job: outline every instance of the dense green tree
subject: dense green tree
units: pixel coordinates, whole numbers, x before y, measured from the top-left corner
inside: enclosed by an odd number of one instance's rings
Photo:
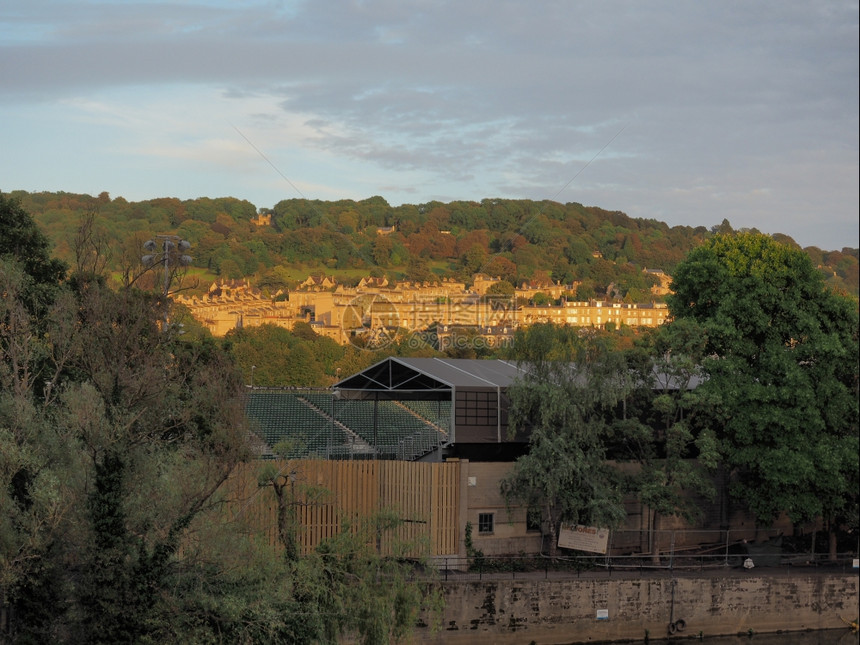
[[[377,266],[384,267],[388,267],[392,259],[392,254],[394,247],[393,241],[387,236],[377,236],[372,245],[372,257],[373,261]]]
[[[75,326],[70,301],[62,295],[61,284],[66,272],[66,264],[50,257],[49,243],[17,199],[0,194],[0,360],[0,522],[0,605],[31,623],[34,635],[43,634],[48,620],[39,604],[46,599],[54,601],[59,612],[63,610],[59,585],[53,580],[59,568],[45,561],[45,554],[52,549],[54,531],[61,524],[68,505],[60,464],[65,462],[67,452],[46,418],[45,406],[55,400],[58,390],[54,382],[73,346],[70,336]],[[66,314],[53,314],[58,309]]]
[[[318,357],[313,349],[318,342],[328,350],[332,350],[330,339],[317,336],[309,326],[300,326],[296,333],[275,325],[262,325],[231,330],[225,338],[236,361],[245,375],[246,382],[250,383],[252,379],[255,386],[281,387],[287,386],[320,387],[329,384],[325,374],[327,364],[332,366],[344,349],[336,346],[329,356]]]
[[[45,598],[56,601],[57,611],[63,611],[63,603],[48,593],[59,586],[54,581],[56,567],[44,561],[53,544],[54,531],[62,522],[68,506],[63,480],[64,446],[45,418],[42,403],[53,400],[57,390],[49,385],[53,372],[45,370],[47,356],[52,348],[39,341],[46,336],[37,332],[38,326],[51,335],[58,334],[53,350],[60,356],[65,354],[64,337],[60,335],[69,329],[35,322],[25,304],[24,294],[32,279],[12,260],[0,257],[0,356],[0,510],[0,604],[5,612],[14,611],[32,624],[33,635],[42,634],[47,620],[40,605]]]
[[[405,278],[410,281],[420,283],[428,282],[429,283],[438,283],[438,277],[433,273],[426,259],[419,257],[413,257],[409,262],[405,274]]]
[[[506,280],[500,280],[495,282],[488,287],[486,292],[487,296],[501,296],[509,298],[513,297],[515,290],[513,284]]]
[[[204,514],[214,493],[244,451],[243,409],[238,382],[225,355],[211,344],[182,342],[163,328],[160,298],[130,289],[114,292],[92,276],[74,276],[70,289],[62,289],[42,319],[29,321],[12,288],[6,290],[5,308],[15,316],[15,325],[3,327],[2,369],[12,378],[0,380],[0,435],[4,482],[4,515],[12,522],[2,527],[3,594],[16,615],[14,633],[24,640],[49,638],[51,630],[63,629],[82,642],[138,641],[158,632],[165,594],[169,596],[177,563],[181,561],[180,545],[192,522]],[[64,594],[50,619],[38,612],[39,602],[54,601],[56,594]],[[30,334],[34,322],[47,332],[43,335]],[[15,278],[4,272],[6,286],[14,286]]]
[[[307,557],[287,561],[233,517],[223,515],[221,486],[248,448],[242,379],[229,355],[206,334],[182,333],[181,312],[170,314],[170,326],[163,325],[164,300],[158,295],[133,288],[109,289],[106,279],[92,271],[75,275],[35,312],[28,310],[20,295],[32,280],[11,252],[0,259],[0,464],[0,599],[6,620],[4,638],[13,642],[336,642],[345,631],[369,643],[387,643],[411,627],[424,590],[409,580],[410,566],[374,552],[372,536],[395,525],[377,523],[362,531],[348,530]],[[311,354],[316,338],[295,341],[294,351]]]
[[[712,233],[723,235],[730,235],[735,232],[728,219],[723,219],[722,223],[711,228]]]
[[[543,292],[537,292],[532,299],[533,304],[537,306],[546,306],[552,304],[553,300],[551,296]]]
[[[625,377],[623,357],[609,346],[606,339],[598,335],[583,335],[573,328],[539,324],[517,333],[514,345],[514,355],[521,364],[528,367],[528,376],[509,388],[510,407],[509,426],[511,434],[521,433],[529,435],[529,453],[518,459],[510,473],[501,483],[502,492],[509,504],[517,503],[540,512],[550,553],[556,553],[561,522],[616,527],[626,516],[622,501],[622,488],[619,476],[606,462],[606,441],[611,432],[608,415],[627,395],[633,383]]]
[[[20,263],[23,271],[22,277],[26,283],[23,287],[22,296],[31,308],[44,303],[51,298],[52,287],[56,285],[65,277],[67,266],[61,261],[51,257],[49,241],[21,205],[20,201],[0,193],[0,259],[8,259]]]
[[[585,302],[596,299],[597,295],[593,281],[589,279],[587,279],[577,286],[575,295],[577,301]]]
[[[750,506],[761,522],[768,522],[783,511],[796,522],[822,517],[831,529],[831,550],[835,549],[835,529],[844,518],[857,515],[858,486],[858,302],[828,290],[807,255],[794,247],[782,245],[761,234],[718,235],[693,251],[676,270],[673,284],[674,294],[667,299],[676,319],[690,318],[701,325],[707,339],[703,364],[708,377],[702,388],[717,403],[722,450],[734,475],[731,492]]]
[[[473,274],[482,270],[487,259],[486,249],[481,244],[474,244],[466,251],[461,255],[460,260],[465,271],[469,274]]]
[[[618,459],[631,459],[641,467],[633,478],[632,489],[649,511],[651,553],[659,560],[660,545],[656,535],[663,517],[677,516],[693,523],[700,518],[700,501],[713,499],[715,492],[711,477],[720,462],[715,432],[707,425],[710,406],[704,390],[698,388],[704,376],[702,365],[707,338],[696,321],[681,319],[649,331],[639,338],[635,349],[628,352],[628,368],[634,379],[634,385],[614,423],[613,451]]]
[[[217,217],[218,209],[216,204],[211,198],[199,198],[190,202],[186,206],[186,214],[188,219],[195,220],[209,224],[213,223]]]
[[[158,628],[158,598],[170,588],[183,537],[194,520],[209,507],[211,497],[243,456],[245,447],[241,381],[226,355],[211,343],[178,342],[159,325],[161,304],[144,294],[130,290],[115,292],[88,282],[78,294],[81,351],[70,364],[78,377],[65,385],[60,428],[69,436],[77,437],[83,451],[81,464],[93,485],[82,492],[85,502],[76,518],[85,546],[81,546],[82,561],[72,567],[79,601],[73,624],[84,640],[111,642],[142,639]],[[148,502],[158,498],[157,507]]]

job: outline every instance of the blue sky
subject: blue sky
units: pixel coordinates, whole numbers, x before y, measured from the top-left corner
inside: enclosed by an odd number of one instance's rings
[[[130,200],[232,196],[269,208],[283,198],[362,199],[379,194],[392,204],[505,197],[578,202],[669,223],[711,227],[727,219],[735,226],[789,234],[799,243],[829,249],[858,246],[858,3],[807,0],[666,2],[482,1],[389,0],[339,1],[215,0],[146,2],[6,0],[0,6],[0,190],[103,192]]]

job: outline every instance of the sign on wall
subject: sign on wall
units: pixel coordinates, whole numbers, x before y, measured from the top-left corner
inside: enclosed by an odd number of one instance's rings
[[[564,548],[596,553],[605,554],[608,546],[609,532],[609,528],[601,528],[582,525],[568,525],[562,524],[559,535],[558,544],[559,548]]]

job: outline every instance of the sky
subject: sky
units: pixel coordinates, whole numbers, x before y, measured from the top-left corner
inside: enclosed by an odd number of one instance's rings
[[[294,0],[2,0],[0,14],[0,191],[63,191],[141,200],[159,197],[236,197],[267,208],[284,199],[359,200],[380,194],[392,205],[502,198],[575,202],[677,225],[713,227],[726,219],[735,227],[790,235],[798,244],[832,250],[858,246],[858,2],[810,0],[593,1],[553,0]]]

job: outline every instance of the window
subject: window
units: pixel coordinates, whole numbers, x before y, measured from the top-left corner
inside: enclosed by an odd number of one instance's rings
[[[456,391],[456,424],[475,426],[497,426],[497,396],[496,392]]]
[[[490,534],[494,532],[494,513],[479,513],[478,518],[478,530],[479,534]]]

